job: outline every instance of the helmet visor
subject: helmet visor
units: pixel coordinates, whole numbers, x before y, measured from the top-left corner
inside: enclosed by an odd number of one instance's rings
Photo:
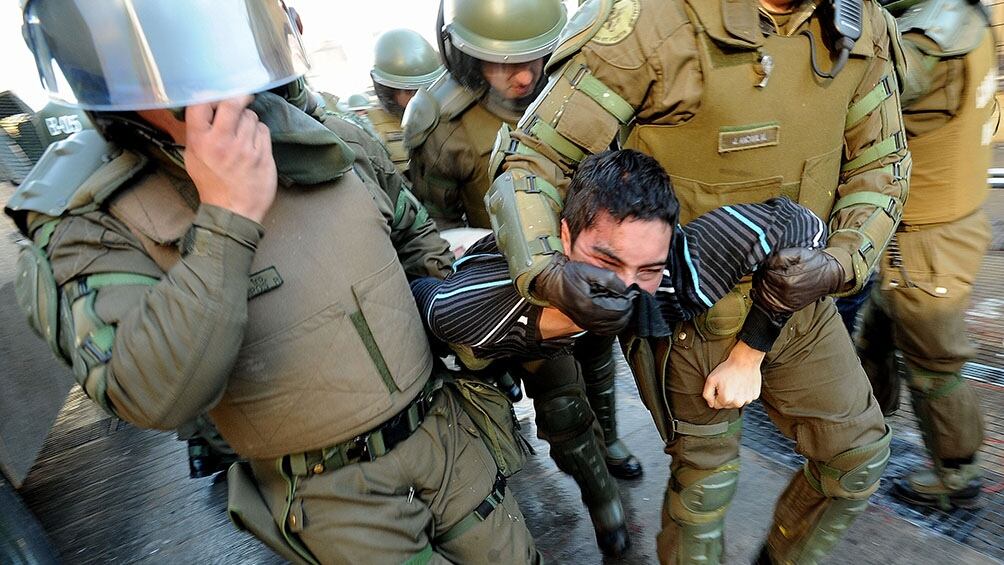
[[[24,13],[23,35],[34,54],[43,87],[52,98],[89,110],[122,111],[185,106],[266,90],[289,82],[306,73],[308,65],[300,38],[280,0],[37,0],[29,1]]]

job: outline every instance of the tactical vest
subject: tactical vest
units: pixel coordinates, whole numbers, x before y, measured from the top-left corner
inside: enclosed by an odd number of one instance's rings
[[[846,112],[868,66],[872,51],[867,22],[862,26],[865,30],[844,70],[833,80],[823,80],[815,76],[810,65],[809,39],[802,35],[787,37],[768,35],[759,45],[736,38],[723,27],[722,2],[691,2],[691,20],[695,27],[703,85],[701,105],[691,120],[678,125],[637,125],[629,136],[626,145],[654,156],[670,174],[681,209],[681,223],[685,223],[706,212],[724,205],[758,202],[777,196],[786,196],[811,209],[824,220],[828,218],[835,199],[841,171]],[[818,16],[813,15],[808,26],[815,38],[815,49],[827,71],[829,58]]]
[[[992,159],[992,138],[997,126],[994,97],[996,90],[996,59],[992,34],[986,28],[983,40],[977,48],[965,55],[965,83],[957,114],[942,127],[908,139],[915,165],[912,172],[909,197],[904,208],[903,224],[920,225],[953,221],[969,215],[981,207],[989,192],[986,174]],[[909,131],[913,116],[908,110],[904,112],[904,121]]]
[[[420,393],[431,372],[432,360],[423,326],[402,267],[390,238],[390,203],[383,210],[373,195],[380,189],[351,170],[335,181],[309,186],[282,187],[264,222],[265,232],[252,262],[245,336],[224,395],[210,414],[225,438],[243,456],[261,460],[321,448],[342,442],[374,428],[402,410]],[[138,237],[149,255],[166,271],[181,258],[176,243],[188,230],[196,214],[181,194],[195,194],[191,181],[167,173],[165,165],[127,173],[134,178],[128,186],[107,197],[106,208]],[[123,168],[117,164],[136,159],[128,150],[99,168],[92,177]]]
[[[463,134],[461,138],[469,147],[469,151],[476,157],[475,166],[484,168],[484,171],[476,171],[475,178],[483,178],[485,182],[478,186],[467,184],[460,193],[466,215],[468,227],[491,229],[491,222],[483,199],[491,184],[491,178],[487,170],[497,133],[503,122],[514,128],[519,116],[512,115],[500,118],[502,111],[494,112],[482,101],[473,105],[458,118]],[[456,179],[462,183],[466,179]]]
[[[366,110],[367,117],[386,148],[393,163],[401,174],[406,174],[408,170],[409,159],[408,152],[404,144],[404,134],[401,119],[381,108],[371,107]]]

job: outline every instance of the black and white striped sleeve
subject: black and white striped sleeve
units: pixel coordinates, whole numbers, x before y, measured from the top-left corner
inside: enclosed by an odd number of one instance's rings
[[[549,357],[558,353],[572,343],[572,339],[541,340],[538,328],[541,308],[530,303],[520,296],[509,275],[507,262],[495,245],[493,236],[489,236],[473,246],[466,255],[453,264],[453,272],[443,280],[424,278],[412,281],[411,288],[427,331],[436,339],[445,343],[469,347],[476,356],[485,359],[535,359]]]
[[[775,198],[765,202],[725,206],[702,215],[676,231],[670,256],[670,265],[658,294],[664,317],[670,322],[693,318],[710,308],[746,276],[751,274],[776,250],[799,247],[822,248],[829,234],[825,223],[809,210],[785,198]],[[788,318],[765,310],[755,304],[740,338],[762,351],[766,341],[749,336],[759,333],[766,334],[772,344],[775,337],[768,336],[775,331],[779,331]]]

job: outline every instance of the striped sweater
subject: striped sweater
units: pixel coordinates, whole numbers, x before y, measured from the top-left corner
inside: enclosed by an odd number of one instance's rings
[[[691,319],[707,310],[754,270],[775,250],[798,247],[818,248],[825,245],[828,230],[823,222],[810,211],[785,198],[777,198],[760,203],[725,206],[703,215],[684,226],[675,227],[662,280],[655,297],[663,317],[670,327],[677,322]],[[510,278],[506,261],[491,235],[474,244],[453,266],[453,272],[443,280],[424,278],[413,281],[411,286],[422,317],[430,334],[438,341],[470,347],[475,356],[484,359],[528,360],[546,358],[565,352],[580,334],[543,340],[537,327],[542,308],[531,304],[519,295]],[[769,350],[787,319],[755,303],[738,337],[753,347],[764,351]]]

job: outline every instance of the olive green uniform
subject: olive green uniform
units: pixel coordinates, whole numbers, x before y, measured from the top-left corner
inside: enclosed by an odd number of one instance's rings
[[[488,228],[490,224],[483,197],[492,183],[486,166],[500,125],[513,126],[520,116],[505,108],[488,93],[478,96],[462,86],[447,74],[426,92],[420,91],[409,106],[405,127],[411,158],[410,170],[416,194],[441,229],[465,226]],[[551,455],[559,468],[573,476],[582,489],[583,498],[591,510],[607,504],[617,506],[616,514],[622,517],[617,487],[605,463],[637,462],[617,436],[614,385],[615,372],[612,357],[613,337],[589,336],[575,351],[575,359],[582,365],[582,374],[568,358],[544,361],[524,384],[535,405],[540,436],[551,444]],[[550,417],[541,417],[546,411],[555,411]]]
[[[880,279],[865,315],[858,343],[864,366],[884,411],[891,413],[899,405],[900,385],[893,358],[894,350],[900,351],[906,364],[909,387],[926,445],[938,471],[949,481],[953,472],[941,468],[945,460],[972,459],[982,443],[984,429],[977,396],[959,373],[963,364],[975,354],[967,335],[964,316],[970,300],[972,285],[992,235],[981,207],[988,193],[986,172],[991,162],[991,142],[999,117],[995,101],[997,59],[989,23],[977,7],[960,0],[936,0],[921,2],[898,17],[908,63],[903,98],[905,127],[916,164],[911,181],[911,191],[896,238],[897,245],[883,257]],[[979,476],[974,464],[968,474]],[[957,491],[965,481],[948,488]]]
[[[434,390],[433,359],[405,277],[443,273],[452,257],[430,221],[422,221],[387,155],[361,130],[318,108],[307,114],[271,93],[262,93],[252,107],[270,128],[281,187],[262,225],[221,208],[201,204],[176,150],[106,145],[95,136],[64,142],[81,173],[68,187],[46,184],[46,166],[10,200],[8,211],[49,258],[64,312],[53,328],[50,295],[34,298],[40,328],[73,363],[77,380],[90,397],[112,413],[139,426],[167,430],[208,410],[225,438],[253,468],[252,493],[259,491],[275,523],[248,527],[280,532],[270,540],[281,554],[299,561],[400,563],[413,558],[468,562],[532,562],[537,555],[514,498],[498,481],[495,461],[451,392]],[[386,454],[381,433],[367,435],[401,412],[409,434]],[[472,512],[487,502],[498,509],[472,520]],[[23,282],[18,297],[30,296],[33,285]],[[24,281],[36,280],[27,268]]]
[[[405,123],[406,143],[411,159],[410,167],[414,191],[440,229],[464,227],[490,228],[490,222],[484,204],[484,195],[492,184],[487,165],[497,132],[502,124],[515,125],[523,111],[507,108],[488,93],[474,93],[463,87],[447,74],[430,87],[428,93],[420,91],[409,105],[410,110]]]
[[[803,2],[790,14],[773,21],[755,2],[619,0],[587,2],[569,25],[549,64],[552,80],[512,133],[504,132],[491,166],[504,165],[487,198],[494,228],[522,294],[533,301],[529,285],[556,251],[557,215],[570,173],[586,154],[602,151],[615,139],[655,156],[671,175],[684,223],[715,207],[785,195],[829,219],[831,233],[826,250],[843,265],[847,293],[861,287],[896,226],[906,194],[909,163],[901,120],[888,19],[874,2],[865,2],[861,37],[853,44],[846,67],[832,80],[812,73],[810,45],[828,70],[836,58],[822,38],[830,36],[815,2]],[[763,364],[763,398],[770,416],[808,460],[780,497],[768,539],[769,555],[778,562],[813,563],[826,554],[854,518],[864,510],[888,459],[890,434],[830,298],[795,313]],[[722,560],[724,515],[734,492],[739,469],[740,410],[711,410],[702,396],[706,376],[728,356],[749,305],[748,285],[741,285],[697,320],[680,324],[670,340],[624,342],[641,391],[673,458],[657,549],[662,562],[717,562]]]

